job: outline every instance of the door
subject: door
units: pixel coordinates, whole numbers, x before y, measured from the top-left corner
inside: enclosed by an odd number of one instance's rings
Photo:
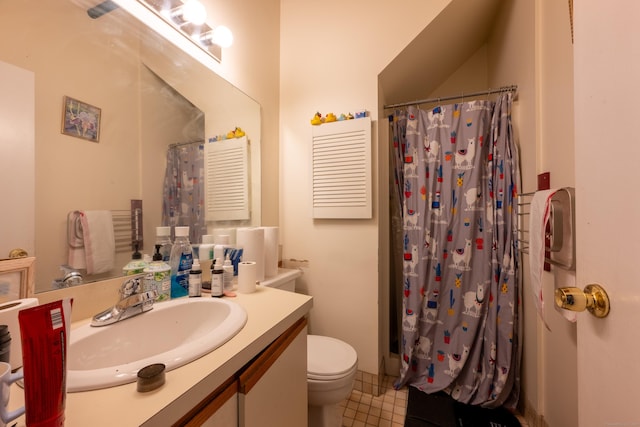
[[[640,31],[640,1],[604,2],[600,0],[580,0],[574,2],[574,60],[577,248],[577,283],[580,288],[589,283],[601,283],[608,292],[611,302],[611,312],[607,318],[599,319],[582,312],[578,319],[578,403],[580,427],[640,425],[638,385],[640,381],[640,258],[640,192],[636,189],[640,178]]]

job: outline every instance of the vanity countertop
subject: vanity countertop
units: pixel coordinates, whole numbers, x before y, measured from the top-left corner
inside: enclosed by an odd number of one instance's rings
[[[94,391],[67,393],[65,427],[102,426],[166,426],[172,424],[215,389],[239,370],[255,356],[311,309],[313,299],[309,296],[261,286],[252,294],[241,294],[231,299],[244,307],[248,315],[247,323],[241,331],[230,340],[212,352],[184,366],[166,373],[166,383],[158,389],[147,393],[138,392],[134,383]],[[24,397],[22,389],[13,384],[9,409],[22,406]],[[73,322],[72,329],[85,323],[88,319]],[[24,426],[24,416],[18,420],[17,427]],[[203,298],[210,297],[203,293]]]

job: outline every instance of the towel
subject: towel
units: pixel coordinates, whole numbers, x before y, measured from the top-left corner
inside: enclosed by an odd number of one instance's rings
[[[114,268],[115,252],[115,239],[111,211],[73,211],[68,214],[68,262],[71,267],[77,269],[86,269],[87,274],[98,274],[106,272]]]
[[[534,299],[537,311],[539,316],[547,328],[549,328],[544,319],[544,302],[542,288],[542,275],[544,266],[545,248],[545,232],[549,217],[551,199],[557,190],[553,189],[534,192],[530,208],[529,239],[529,253],[531,284],[531,288],[534,294]]]

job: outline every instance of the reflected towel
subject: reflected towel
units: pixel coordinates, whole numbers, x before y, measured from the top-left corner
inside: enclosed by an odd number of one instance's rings
[[[537,311],[540,318],[548,329],[548,327],[544,319],[544,303],[542,285],[542,274],[544,266],[545,248],[545,232],[549,217],[550,207],[550,200],[557,190],[552,189],[535,192],[531,201],[529,231],[529,258],[530,264],[531,286]]]
[[[114,268],[115,252],[115,239],[111,211],[73,211],[68,214],[68,262],[71,267],[78,269],[86,268],[87,274],[97,274],[106,272]]]

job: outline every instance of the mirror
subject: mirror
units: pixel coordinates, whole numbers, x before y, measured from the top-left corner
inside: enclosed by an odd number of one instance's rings
[[[122,9],[118,9],[92,20],[86,12],[91,5],[80,6],[67,0],[0,2],[0,39],[7,41],[0,46],[0,61],[34,72],[35,79],[35,228],[36,292],[50,290],[53,280],[62,276],[60,266],[67,263],[67,213],[76,210],[129,210],[131,199],[143,200],[143,253],[152,254],[156,227],[162,225],[162,200],[167,148],[172,144],[204,139],[241,127],[246,133],[250,142],[251,182],[251,220],[224,224],[209,223],[207,228],[260,225],[260,107],[257,102],[150,30]],[[97,142],[60,133],[65,95],[100,109],[100,128]],[[99,276],[86,278],[84,282],[122,275],[122,267],[130,260],[132,250],[117,251],[113,271]]]

